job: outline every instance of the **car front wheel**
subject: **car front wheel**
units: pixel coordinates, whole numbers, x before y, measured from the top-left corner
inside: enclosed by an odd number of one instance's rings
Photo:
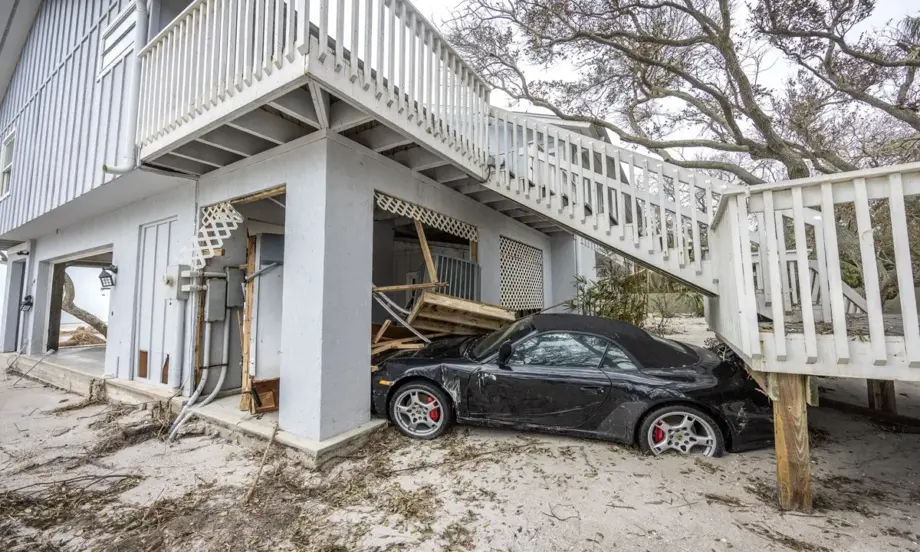
[[[396,390],[389,403],[389,418],[396,426],[398,430],[406,436],[418,439],[435,439],[444,433],[448,428],[452,420],[452,410],[450,400],[442,390],[433,384],[422,381],[408,382]]]
[[[644,419],[638,433],[639,444],[643,451],[656,456],[670,452],[687,455],[694,454],[710,457],[718,457],[725,453],[724,437],[718,425],[712,417],[698,409],[682,405],[663,407],[652,412]]]

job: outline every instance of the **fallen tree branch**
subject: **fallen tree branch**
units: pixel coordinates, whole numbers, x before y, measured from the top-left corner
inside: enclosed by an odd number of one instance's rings
[[[254,493],[268,457],[270,449],[275,439],[279,428],[278,423],[275,423],[272,434],[264,450],[263,456],[259,466],[258,470],[251,486],[245,497],[244,503],[248,505]]]

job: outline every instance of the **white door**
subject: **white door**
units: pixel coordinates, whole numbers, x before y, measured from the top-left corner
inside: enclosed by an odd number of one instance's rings
[[[134,377],[156,383],[167,383],[169,369],[182,370],[179,366],[169,366],[166,348],[166,334],[165,330],[167,314],[166,290],[162,278],[166,271],[171,253],[173,231],[175,218],[142,226],[140,234],[137,280],[137,315],[135,319]]]

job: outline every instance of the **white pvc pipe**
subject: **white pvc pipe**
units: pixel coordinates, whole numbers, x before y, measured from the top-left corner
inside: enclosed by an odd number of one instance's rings
[[[222,350],[221,371],[217,382],[214,388],[207,398],[200,404],[200,407],[205,406],[214,400],[221,390],[227,374],[229,358],[230,332],[231,324],[231,309],[227,308],[225,314]]]
[[[170,441],[175,439],[184,423],[188,421],[196,411],[212,402],[220,392],[224,383],[228,369],[231,319],[230,314],[232,310],[228,308],[225,312],[222,352],[222,360],[221,371],[215,386],[207,397],[195,408],[191,408],[193,401],[191,398],[177,417],[171,430],[168,439]],[[204,378],[192,398],[197,398],[203,388]]]
[[[169,371],[168,380],[168,384],[170,388],[176,389],[180,387],[182,383],[182,375],[184,355],[184,349],[186,306],[186,301],[179,298],[176,302],[176,319],[173,350],[171,362],[173,368]]]
[[[141,58],[139,52],[145,47],[147,42],[149,15],[146,4],[146,0],[135,0],[135,12],[134,55],[132,62],[131,82],[125,111],[126,115],[122,131],[122,154],[118,165],[112,166],[103,163],[102,172],[113,174],[124,174],[137,168],[136,140],[139,110],[139,101],[141,85]]]

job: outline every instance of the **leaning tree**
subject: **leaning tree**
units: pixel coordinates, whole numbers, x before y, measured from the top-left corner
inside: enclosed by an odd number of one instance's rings
[[[873,0],[755,0],[750,4],[728,0],[465,0],[448,23],[451,41],[495,88],[512,98],[550,111],[561,118],[589,122],[611,131],[624,145],[646,149],[677,166],[705,171],[738,184],[751,184],[920,160],[920,88],[915,75],[920,62],[920,17],[908,16],[869,34],[868,21],[876,8]],[[853,215],[844,208],[837,215],[841,226],[842,262],[855,268],[849,283],[859,287],[860,262]],[[890,230],[877,233],[883,292],[888,299],[897,295]],[[908,210],[911,243],[920,245],[920,201],[910,200]],[[873,206],[877,220],[885,220],[887,203]],[[914,271],[920,284],[920,253]]]

